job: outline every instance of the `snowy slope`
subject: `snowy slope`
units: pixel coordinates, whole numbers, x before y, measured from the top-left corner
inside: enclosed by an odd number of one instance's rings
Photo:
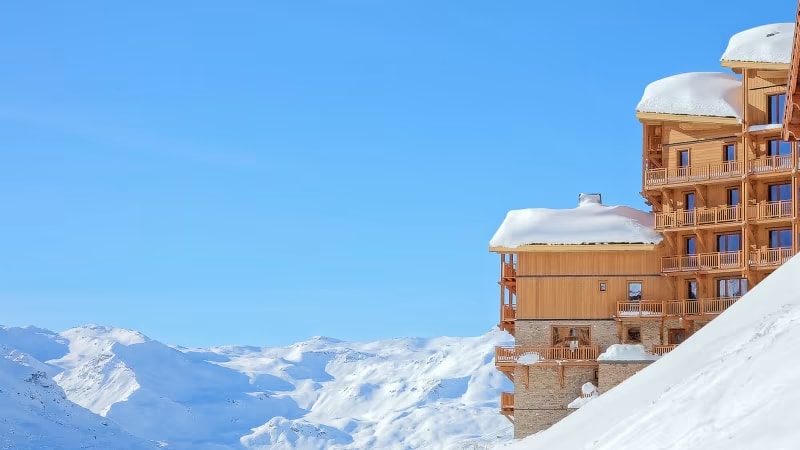
[[[505,448],[509,450],[536,449],[704,449],[708,450],[761,449],[800,449],[800,429],[797,425],[796,405],[800,404],[800,355],[800,258],[794,257],[719,317],[703,328],[675,350],[612,390],[602,395],[548,430]]]
[[[81,448],[108,449],[141,449],[156,448],[155,444],[133,437],[116,424],[69,401],[63,391],[48,375],[52,367],[25,353],[4,343],[0,347],[0,424],[0,448],[9,449],[77,449]],[[37,340],[38,335],[26,333],[30,330],[19,329],[32,341],[46,345],[38,348],[44,355],[48,353],[47,339]],[[0,329],[0,342],[6,341],[6,329]]]
[[[493,346],[509,343],[509,335],[496,330],[475,338],[398,339],[367,343],[349,343],[321,337],[282,348],[230,347],[195,349],[168,346],[133,331],[91,325],[56,334],[46,330],[9,328],[0,333],[0,343],[8,342],[42,357],[69,399],[117,423],[136,436],[165,443],[172,449],[265,448],[274,449],[388,449],[447,448],[458,442],[501,430],[508,436],[508,422],[498,414],[499,390],[510,390],[510,384],[493,366]]]

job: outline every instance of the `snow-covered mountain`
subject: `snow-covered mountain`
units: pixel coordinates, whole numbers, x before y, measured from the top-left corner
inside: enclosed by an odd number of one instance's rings
[[[505,448],[510,450],[553,449],[575,450],[582,449],[613,450],[637,449],[714,450],[760,449],[787,450],[800,448],[800,429],[797,425],[796,407],[800,401],[800,259],[797,255],[777,270],[724,313],[667,355],[610,391],[603,394],[549,429]]]
[[[493,346],[509,343],[511,337],[497,330],[472,338],[397,339],[367,343],[350,343],[320,337],[286,347],[272,348],[242,347],[187,348],[164,345],[135,331],[91,325],[57,333],[36,328],[0,328],[0,342],[8,359],[23,353],[30,362],[22,372],[46,372],[57,385],[42,377],[64,408],[81,412],[90,422],[119,434],[127,432],[139,439],[103,448],[132,448],[154,442],[167,448],[217,449],[234,448],[278,449],[447,449],[467,439],[494,433],[504,439],[511,435],[508,422],[497,413],[499,390],[510,389],[510,384],[493,366]],[[46,443],[51,435],[48,429],[16,427]],[[25,374],[0,365],[1,375],[15,377],[24,385]],[[67,399],[91,411],[75,406],[59,395],[65,395]],[[71,421],[64,415],[55,414],[63,421]]]
[[[155,444],[132,436],[111,420],[98,416],[68,400],[64,392],[47,374],[57,370],[33,356],[22,352],[5,344],[7,334],[0,341],[0,408],[0,449],[137,449],[156,448]],[[32,329],[20,330],[5,330],[30,343],[37,342],[44,344],[39,350],[38,355],[47,355],[50,350],[57,347],[58,343],[40,335],[38,330]]]

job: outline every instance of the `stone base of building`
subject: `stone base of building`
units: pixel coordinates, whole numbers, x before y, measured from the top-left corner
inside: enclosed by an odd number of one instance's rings
[[[575,410],[563,408],[565,409],[516,409],[514,413],[514,422],[515,420],[514,435],[514,439],[521,439],[548,428],[564,418]]]
[[[654,361],[599,361],[598,368],[598,388],[602,394],[621,383],[643,369],[650,365]]]

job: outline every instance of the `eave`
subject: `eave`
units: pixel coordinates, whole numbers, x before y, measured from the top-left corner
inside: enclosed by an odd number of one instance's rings
[[[648,121],[664,121],[685,122],[706,123],[710,123],[728,125],[739,125],[740,123],[739,119],[732,117],[706,116],[697,115],[679,114],[654,113],[650,112],[642,112],[636,111],[636,118],[643,122]]]
[[[789,70],[792,64],[788,63],[781,63],[759,62],[742,61],[722,60],[721,63],[722,67],[730,68],[737,74],[741,73],[741,69],[759,69],[780,71],[781,70]]]
[[[488,247],[490,252],[507,254],[512,253],[545,252],[593,252],[616,251],[651,251],[656,249],[657,244],[646,244],[642,243],[636,244],[548,244],[526,245],[515,247],[492,246]]]

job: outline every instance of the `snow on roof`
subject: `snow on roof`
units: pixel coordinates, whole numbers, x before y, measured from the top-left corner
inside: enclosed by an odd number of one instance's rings
[[[582,194],[578,208],[560,210],[543,208],[535,208],[510,211],[490,242],[490,247],[500,247],[513,248],[524,245],[539,244],[599,244],[622,243],[657,243],[661,241],[661,235],[653,230],[654,222],[652,214],[624,206],[606,206],[599,203],[599,196]]]
[[[737,33],[730,38],[728,45],[720,60],[724,61],[760,62],[767,63],[790,63],[795,23],[776,23],[753,28]]]
[[[668,77],[650,83],[645,89],[642,97],[636,108],[638,112],[700,116],[731,117],[741,119],[743,115],[742,100],[740,95],[741,83],[735,76],[729,74],[717,72],[689,72]]]
[[[794,257],[770,275],[718,317],[699,330],[678,347],[619,385],[601,395],[547,430],[505,448],[509,450],[562,449],[624,450],[629,449],[796,449],[800,440],[800,429],[797,425],[797,406],[800,402],[800,389],[796,389],[800,375],[800,364],[796,363],[800,331],[800,257]]]
[[[606,351],[598,356],[597,361],[649,361],[658,359],[660,357],[646,352],[643,345],[639,344],[615,344],[608,347]]]

